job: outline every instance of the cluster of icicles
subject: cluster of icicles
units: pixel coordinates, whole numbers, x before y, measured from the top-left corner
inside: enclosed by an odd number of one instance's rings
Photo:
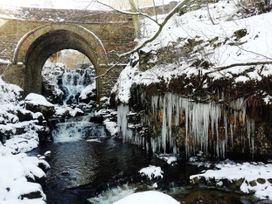
[[[185,139],[184,143],[186,155],[189,156],[201,151],[207,154],[212,148],[212,152],[218,157],[224,158],[227,147],[233,148],[235,138],[238,137],[242,145],[247,146],[251,153],[254,154],[254,140],[255,124],[253,120],[246,117],[246,107],[244,99],[241,98],[231,103],[230,106],[232,112],[231,121],[228,117],[228,111],[224,110],[223,105],[212,102],[208,103],[198,103],[191,100],[172,93],[168,93],[163,96],[152,96],[152,114],[156,115],[162,120],[161,135],[155,137],[151,137],[150,141],[151,145],[150,145],[145,142],[145,138],[138,136],[138,133],[131,131],[130,125],[128,124],[127,117],[129,114],[129,107],[125,105],[120,105],[118,108],[118,125],[124,142],[128,142],[143,146],[147,149],[151,146],[153,152],[166,153],[178,153],[177,142],[178,135],[177,131],[173,131],[173,129],[181,128],[185,128]],[[245,135],[234,135],[236,128],[241,128],[245,130]]]

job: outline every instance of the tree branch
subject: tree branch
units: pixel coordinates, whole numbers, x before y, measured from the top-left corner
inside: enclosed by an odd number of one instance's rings
[[[98,3],[102,5],[118,12],[122,14],[130,15],[135,16],[143,16],[149,19],[154,22],[158,25],[160,26],[159,22],[155,19],[152,18],[152,17],[145,13],[141,12],[133,12],[120,10],[113,7],[109,5],[99,1],[95,1]]]
[[[128,52],[119,55],[117,56],[122,57],[133,54],[133,53],[137,52],[145,46],[156,39],[159,35],[163,29],[164,27],[171,18],[173,16],[184,6],[188,4],[188,3],[193,0],[185,0],[175,5],[177,6],[173,8],[166,17],[160,25],[159,23],[159,29],[157,31],[152,37],[145,41],[141,44],[132,50]]]
[[[241,63],[236,63],[225,66],[221,66],[213,68],[214,70],[205,73],[204,76],[206,76],[213,73],[222,71],[233,67],[244,66],[250,66],[259,65],[272,64],[272,61],[257,61],[259,62],[255,62]]]

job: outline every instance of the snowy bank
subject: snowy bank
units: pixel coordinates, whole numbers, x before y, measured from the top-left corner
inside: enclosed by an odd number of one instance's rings
[[[247,193],[254,193],[255,196],[261,199],[268,199],[272,200],[272,164],[254,163],[249,163],[247,162],[238,164],[233,162],[224,162],[216,165],[216,169],[212,170],[208,170],[201,174],[190,176],[191,183],[199,184],[203,182],[207,185],[212,185],[221,187],[222,186],[228,187],[233,186],[239,187],[242,192]],[[232,190],[238,190],[237,188]]]
[[[143,63],[132,66],[128,65],[121,73],[116,86],[113,91],[116,92],[117,99],[124,103],[128,103],[130,97],[130,89],[133,85],[143,85],[148,86],[153,83],[164,83],[167,85],[172,80],[181,77],[185,77],[184,81],[189,81],[197,77],[208,76],[212,81],[222,79],[230,79],[237,83],[244,83],[250,81],[260,81],[264,78],[272,75],[271,64],[259,65],[250,64],[245,66],[245,63],[269,62],[272,58],[272,42],[268,37],[272,31],[271,23],[272,13],[266,13],[245,18],[240,11],[242,9],[233,1],[222,0],[217,3],[209,4],[209,8],[211,16],[215,23],[211,22],[206,6],[200,9],[181,14],[174,15],[165,26],[157,38],[142,49]],[[144,37],[141,42],[150,38],[158,29],[157,25],[147,20],[142,23],[146,26],[142,29],[145,31]],[[209,86],[208,82],[204,80],[202,86],[204,88]],[[184,84],[184,88],[192,84]],[[163,19],[165,15],[158,18]],[[165,56],[172,56],[166,59]],[[133,62],[137,62],[136,58]]]
[[[14,155],[11,153],[13,150],[0,144],[0,166],[1,164],[0,173],[0,203],[7,204],[16,203],[20,204],[31,203],[44,204],[46,199],[45,195],[40,184],[36,183],[36,182],[45,177],[45,173],[39,166],[41,165],[49,168],[48,163],[43,160],[40,160],[36,157],[32,157],[28,156],[24,153],[21,153]]]
[[[38,182],[45,177],[45,171],[50,165],[45,161],[36,157],[29,156],[24,152],[28,152],[37,147],[39,143],[39,139],[38,132],[42,132],[47,131],[46,127],[42,125],[44,118],[41,113],[34,113],[25,109],[20,102],[22,89],[14,85],[5,83],[0,77],[0,156],[0,204],[44,204],[46,199],[41,186]],[[44,167],[43,171],[40,167]]]

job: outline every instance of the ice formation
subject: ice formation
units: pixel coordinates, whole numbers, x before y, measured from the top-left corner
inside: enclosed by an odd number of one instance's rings
[[[176,135],[173,135],[172,128],[185,126],[185,151],[188,156],[197,152],[200,151],[207,153],[212,149],[215,155],[219,157],[224,157],[226,152],[227,145],[233,148],[234,132],[239,125],[246,130],[247,136],[241,135],[244,146],[243,148],[249,148],[251,153],[254,154],[254,136],[255,124],[253,120],[246,117],[246,108],[244,100],[241,98],[231,103],[229,112],[225,110],[222,104],[218,104],[213,102],[205,103],[199,103],[172,93],[168,93],[161,97],[156,96],[152,97],[152,108],[153,113],[156,113],[162,109],[162,121],[161,136],[152,138],[152,148],[154,153],[158,151],[165,152],[170,150],[175,154],[177,150],[176,145]]]
[[[157,119],[161,120],[162,125],[160,135],[152,136],[150,139],[151,147],[153,152],[168,153],[177,153],[178,150],[176,142],[181,133],[176,129],[184,128],[185,132],[185,144],[184,144],[186,155],[189,156],[199,151],[206,153],[212,153],[218,157],[225,158],[226,148],[233,148],[235,141],[235,137],[239,137],[242,147],[241,151],[249,150],[254,155],[254,140],[255,124],[254,120],[246,117],[246,107],[244,99],[239,99],[231,103],[228,110],[221,104],[213,102],[205,103],[196,102],[178,95],[176,94],[168,93],[163,96],[152,96],[151,102],[152,114],[156,115]],[[129,127],[127,116],[129,112],[129,107],[123,104],[118,107],[118,125],[124,142],[129,142],[148,147],[148,145],[142,137],[133,134]],[[241,128],[240,135],[237,135],[238,128]]]

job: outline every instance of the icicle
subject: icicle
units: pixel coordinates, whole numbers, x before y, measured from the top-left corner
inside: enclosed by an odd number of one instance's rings
[[[127,105],[122,104],[117,107],[117,122],[119,130],[119,131],[121,134],[123,141],[123,142],[127,142],[131,140],[131,138],[132,134],[130,130],[128,130],[128,125],[127,116],[129,112],[129,108],[128,105]]]
[[[155,113],[160,110],[162,111],[162,118],[161,137],[151,138],[151,147],[153,152],[160,151],[164,153],[169,150],[176,153],[176,135],[173,134],[172,126],[179,126],[181,118],[180,116],[183,115],[185,122],[185,147],[186,155],[189,156],[193,153],[200,151],[208,153],[209,149],[213,148],[216,156],[224,158],[227,148],[234,146],[234,134],[238,124],[245,125],[247,126],[248,136],[250,143],[249,145],[252,153],[254,150],[254,130],[253,132],[254,125],[254,121],[247,121],[246,114],[246,107],[243,98],[239,99],[231,103],[231,107],[233,110],[233,118],[230,125],[228,122],[227,114],[223,109],[222,105],[214,103],[210,103],[206,104],[202,103],[197,103],[190,100],[174,94],[166,93],[163,97],[153,96],[151,104],[152,112]],[[220,128],[223,122],[224,132],[221,133]]]
[[[163,119],[162,126],[161,135],[162,145],[162,149],[164,153],[166,152],[167,138],[167,123],[166,108],[166,96],[164,96],[163,105]]]
[[[234,143],[233,137],[234,129],[233,131],[234,128],[232,124],[230,124],[230,136],[231,140],[230,138],[231,142],[231,146],[233,149]]]
[[[159,97],[157,96],[152,96],[151,100],[151,104],[153,113],[156,113],[154,112],[158,111],[158,109]]]

